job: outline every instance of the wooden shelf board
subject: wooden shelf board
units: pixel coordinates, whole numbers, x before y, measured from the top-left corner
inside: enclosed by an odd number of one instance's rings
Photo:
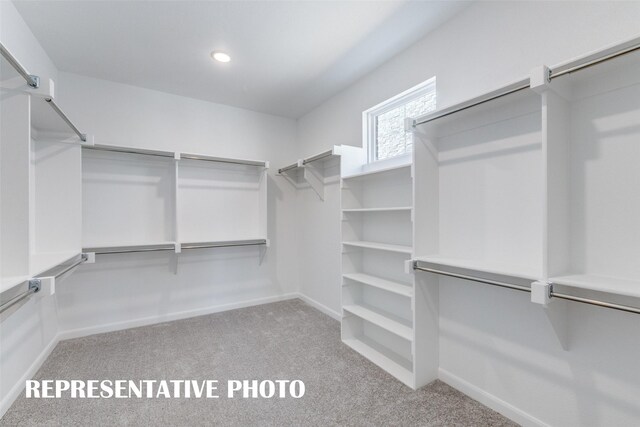
[[[365,337],[355,337],[342,340],[345,344],[384,370],[389,373],[408,386],[413,388],[413,380],[412,365],[411,361],[405,359],[378,345],[371,340]]]
[[[22,275],[20,276],[14,276],[2,277],[0,283],[0,293],[2,293],[29,280],[31,277],[27,275]]]
[[[347,274],[343,274],[343,277],[350,280],[367,285],[410,298],[413,296],[413,290],[412,286],[398,283],[377,277],[362,273],[351,273]]]
[[[495,263],[455,258],[445,257],[438,255],[432,255],[428,256],[415,257],[416,261],[462,269],[491,274],[513,277],[535,281],[540,279],[541,273],[536,272],[531,267]]]
[[[582,289],[603,292],[612,294],[640,298],[640,280],[633,280],[616,278],[604,276],[581,274],[558,276],[550,279],[551,282],[560,285],[568,286]]]
[[[67,252],[51,253],[41,253],[31,254],[30,271],[32,277],[37,276],[70,260],[80,255],[80,251],[65,251]]]
[[[411,168],[411,163],[405,163],[407,164],[396,165],[378,169],[375,169],[346,176],[342,176],[343,180],[348,180],[360,178],[366,178],[366,177],[383,173],[396,171],[407,168]]]
[[[412,254],[412,247],[410,246],[399,245],[380,243],[375,242],[359,241],[348,241],[343,243],[343,245],[363,248],[393,252],[402,253],[410,255]]]
[[[396,316],[378,309],[359,304],[351,304],[343,306],[343,309],[349,313],[354,315],[394,334],[409,341],[413,341],[413,329],[407,321]]]

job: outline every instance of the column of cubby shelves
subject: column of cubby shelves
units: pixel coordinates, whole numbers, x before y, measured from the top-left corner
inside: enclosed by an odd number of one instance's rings
[[[342,340],[346,344],[410,387],[415,387],[413,363],[414,348],[413,305],[413,276],[406,273],[405,262],[411,259],[413,251],[413,228],[412,221],[413,199],[413,180],[411,163],[383,169],[343,176],[341,193],[343,254],[342,259]]]

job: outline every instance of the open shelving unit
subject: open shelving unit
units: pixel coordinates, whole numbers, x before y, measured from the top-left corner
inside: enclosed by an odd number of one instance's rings
[[[362,161],[364,154],[362,149],[355,147],[343,145],[344,146],[334,146],[328,150],[303,159],[299,159],[294,163],[283,167],[278,170],[278,175],[284,177],[297,188],[301,188],[305,184],[312,188],[321,200],[324,200],[325,196],[324,188],[330,178],[339,176],[343,170],[349,170]]]
[[[342,228],[342,282],[343,286],[342,297],[343,318],[342,323],[342,338],[343,342],[412,388],[419,387],[414,374],[415,346],[416,340],[413,315],[414,299],[413,277],[406,272],[405,263],[412,258],[413,250],[413,226],[412,222],[413,202],[413,189],[412,166],[408,164],[366,171],[356,170],[343,174],[341,190]]]
[[[0,126],[2,143],[0,157],[1,188],[0,196],[0,294],[71,260],[81,254],[81,178],[80,146],[87,138],[86,134],[81,134],[54,100],[52,81],[43,82],[29,76],[29,82],[39,82],[32,87],[27,83],[26,72],[16,59],[2,46],[0,65],[1,73]]]
[[[530,89],[524,89],[500,98],[421,125],[416,131],[417,139],[415,153],[418,172],[416,211],[421,212],[416,221],[419,237],[417,244],[417,259],[426,262],[487,272],[536,279],[542,276],[543,214],[542,205],[544,174],[541,95]]]
[[[103,145],[85,145],[83,151],[84,251],[99,254],[170,251],[177,253],[189,249],[253,246],[268,246],[267,229],[267,191],[266,172],[269,165],[266,161],[221,157],[199,154]]]
[[[553,68],[550,74],[554,77],[542,93],[546,107],[549,144],[548,175],[548,237],[549,253],[546,278],[554,284],[572,288],[574,293],[582,290],[603,292],[624,297],[640,298],[640,228],[637,223],[640,216],[640,200],[638,193],[640,150],[640,49],[593,65],[576,72],[562,73],[576,66],[574,61]]]

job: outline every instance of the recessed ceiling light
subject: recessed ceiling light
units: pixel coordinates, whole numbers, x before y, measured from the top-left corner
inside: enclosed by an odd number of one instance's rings
[[[229,55],[223,52],[219,51],[212,51],[211,53],[211,57],[217,61],[225,63],[230,62],[231,58]]]

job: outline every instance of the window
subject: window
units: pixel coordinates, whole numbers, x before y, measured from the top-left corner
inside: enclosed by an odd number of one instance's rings
[[[368,148],[369,162],[374,162],[408,154],[412,152],[412,135],[405,131],[404,123],[406,118],[412,118],[426,113],[435,110],[436,104],[435,77],[422,83],[364,112],[363,117],[365,132],[365,137]]]

